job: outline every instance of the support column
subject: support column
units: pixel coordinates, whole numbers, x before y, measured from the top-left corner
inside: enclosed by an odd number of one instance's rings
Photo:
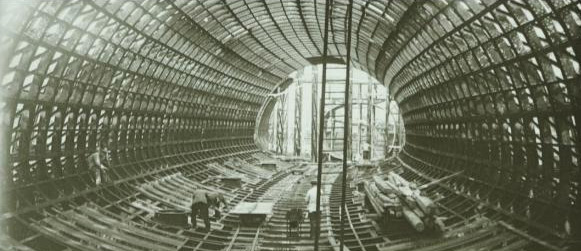
[[[367,87],[367,92],[368,96],[367,103],[367,129],[366,133],[367,133],[366,137],[367,149],[366,149],[369,153],[368,158],[371,159],[372,153],[372,127],[373,120],[372,120],[373,98],[373,91],[371,79],[368,76]]]
[[[345,237],[344,234],[345,230],[344,229],[346,214],[346,187],[348,186],[347,181],[347,172],[348,168],[347,164],[347,160],[349,149],[349,140],[350,136],[349,132],[350,122],[349,116],[350,110],[350,90],[351,62],[351,41],[352,19],[353,0],[349,0],[349,4],[347,10],[347,20],[348,26],[346,46],[347,51],[346,68],[345,93],[345,97],[344,101],[345,105],[344,113],[343,140],[343,150],[342,173],[342,187],[341,206],[340,229],[340,251],[343,251],[345,245],[344,241]]]
[[[330,122],[331,129],[330,144],[330,150],[332,153],[335,149],[335,142],[337,138],[336,135],[336,121],[335,117],[336,115],[334,109],[331,113],[328,121]]]
[[[284,154],[284,148],[285,150],[284,143],[285,136],[286,120],[286,94],[284,94],[279,96],[279,106],[277,112],[277,132],[276,137],[277,135],[276,146],[276,152],[279,154]],[[281,92],[280,88],[279,90],[279,94]]]
[[[275,104],[275,106],[273,109],[273,111],[274,115],[269,118],[269,129],[268,133],[269,137],[267,144],[268,144],[268,149],[271,150],[275,150],[276,152],[276,141],[277,119],[278,113],[274,113],[274,112],[277,108],[277,105],[279,104]]]
[[[318,104],[317,106],[318,96],[318,66],[311,66],[313,74],[312,89],[312,114],[311,119],[312,117],[311,128],[312,131],[311,136],[311,156],[313,161],[317,161],[318,152],[317,149],[317,140],[318,136],[317,131],[317,110]]]
[[[390,93],[387,93],[386,96],[386,116],[385,120],[384,137],[384,149],[385,147],[384,153],[384,157],[387,158],[389,153],[390,148],[389,145],[388,141],[389,137],[389,119],[391,108],[390,110],[391,98],[389,94]],[[389,90],[387,87],[385,92],[389,92]]]
[[[318,155],[317,161],[318,165],[317,178],[317,190],[316,212],[318,216],[317,219],[316,229],[315,233],[314,250],[317,251],[319,250],[319,245],[321,214],[321,191],[322,183],[323,161],[323,146],[324,136],[325,94],[328,53],[329,24],[331,16],[331,0],[326,0],[325,5],[325,23],[324,27],[323,50],[323,63],[322,76],[321,95],[319,111],[319,128],[320,136],[318,139]]]
[[[363,102],[362,87],[362,83],[358,83],[359,91],[358,95],[359,111],[359,121],[357,122],[358,126],[358,147],[357,151],[359,156],[363,157],[362,154],[362,145],[363,141],[362,138],[363,130],[363,126],[361,122],[363,121]]]
[[[294,135],[294,156],[300,156],[301,152],[302,144],[301,145],[302,137],[301,131],[302,129],[302,88],[301,90],[302,84],[302,78],[304,73],[303,69],[300,69],[297,74],[297,82],[295,92],[295,112]]]

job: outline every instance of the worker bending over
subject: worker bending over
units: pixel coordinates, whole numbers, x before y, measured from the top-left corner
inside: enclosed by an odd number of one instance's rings
[[[200,189],[194,190],[191,208],[191,223],[193,228],[195,228],[197,224],[197,219],[198,214],[202,218],[205,224],[205,231],[210,231],[209,208],[211,206],[218,210],[220,209],[220,204],[223,204],[224,208],[226,208],[226,201],[223,195],[219,193],[215,192],[211,192]],[[218,218],[220,213],[217,210]]]
[[[215,218],[220,218],[221,214],[221,210],[222,211],[227,209],[227,203],[222,193],[216,192],[209,192],[208,195],[209,202],[209,206],[213,207],[215,211]]]

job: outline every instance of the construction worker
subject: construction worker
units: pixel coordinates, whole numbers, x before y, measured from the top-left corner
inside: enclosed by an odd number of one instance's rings
[[[196,228],[197,222],[196,218],[198,214],[203,220],[205,224],[205,230],[208,231],[210,230],[210,226],[209,213],[208,209],[210,200],[208,197],[208,192],[201,189],[196,189],[193,194],[193,198],[191,206],[191,223],[193,228]]]
[[[89,169],[93,171],[95,175],[95,185],[99,185],[103,182],[108,182],[109,179],[107,173],[108,168],[106,164],[108,161],[108,154],[107,148],[104,144],[102,147],[98,145],[96,151],[90,155],[88,159]]]
[[[319,211],[318,213],[316,209],[317,197],[317,181],[312,179],[311,184],[312,186],[308,191],[305,198],[307,205],[308,216],[310,223],[310,238],[314,238],[316,236],[317,230],[317,223],[319,219]]]
[[[209,200],[208,205],[214,208],[215,212],[214,216],[216,217],[214,218],[219,218],[221,214],[221,211],[226,209],[227,207],[227,203],[222,193],[216,192],[209,192],[208,194],[208,198]]]

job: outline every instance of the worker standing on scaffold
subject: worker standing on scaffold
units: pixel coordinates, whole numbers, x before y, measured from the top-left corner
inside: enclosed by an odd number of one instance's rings
[[[320,213],[316,211],[317,195],[317,181],[312,179],[311,183],[312,187],[307,191],[306,197],[308,216],[310,224],[310,237],[312,240],[315,236],[316,234],[316,229],[318,220],[320,216]]]
[[[101,183],[105,183],[109,181],[108,172],[109,159],[108,155],[109,153],[106,144],[102,143],[98,143],[97,147],[95,152],[89,156],[88,160],[89,168],[94,174],[95,184],[100,185]]]

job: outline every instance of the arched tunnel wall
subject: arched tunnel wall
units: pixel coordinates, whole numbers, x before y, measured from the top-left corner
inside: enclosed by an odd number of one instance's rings
[[[174,7],[175,14],[153,5],[141,6],[125,1],[110,3],[87,1],[30,1],[26,3],[3,4],[5,21],[2,27],[2,92],[4,154],[10,164],[2,166],[2,190],[5,195],[4,212],[25,210],[56,199],[70,199],[80,191],[91,189],[93,184],[86,160],[99,143],[107,144],[112,153],[112,175],[114,180],[127,180],[162,171],[166,168],[223,155],[255,151],[253,136],[256,115],[265,94],[279,78],[267,73],[258,78],[255,73],[259,70],[240,56],[227,59],[214,54],[221,45],[185,14],[168,1],[164,7]],[[175,19],[182,20],[184,27],[176,27]],[[233,53],[225,50],[220,55],[224,56]],[[151,8],[148,15],[144,8]]]
[[[391,94],[399,104],[406,128],[406,145],[401,157],[407,163],[433,173],[450,173],[463,170],[464,177],[454,185],[468,190],[475,196],[486,199],[479,203],[522,218],[523,222],[532,221],[562,233],[572,221],[578,226],[580,169],[579,156],[580,111],[579,60],[581,45],[579,30],[579,7],[560,2],[527,1],[491,2],[477,8],[468,1],[449,6],[434,16],[418,15],[400,22],[398,38],[385,41],[386,56],[376,62],[379,77],[389,84]],[[417,13],[431,10],[424,5]],[[389,62],[392,55],[399,55]]]
[[[7,160],[0,175],[4,200],[2,212],[22,212],[47,205],[54,201],[73,199],[92,187],[85,158],[100,141],[109,144],[112,153],[114,178],[124,182],[214,156],[257,151],[253,137],[257,114],[267,94],[292,71],[310,63],[306,59],[321,55],[322,41],[315,16],[323,17],[324,11],[316,1],[282,6],[273,2],[257,2],[249,9],[241,4],[227,6],[222,2],[206,5],[195,1],[27,1],[4,3],[1,27],[1,76],[3,157]],[[507,215],[561,232],[564,221],[578,219],[579,201],[580,70],[581,38],[581,5],[572,1],[386,1],[356,2],[353,63],[384,82],[401,108],[406,128],[406,146],[401,155],[402,161],[436,175],[465,170],[455,185],[460,189],[470,189],[488,205]],[[268,13],[264,24],[246,17],[253,11]],[[344,55],[344,48],[338,48],[342,38],[336,37],[330,54]],[[344,30],[344,22],[335,19],[330,25]],[[229,30],[228,21],[241,27],[242,32]],[[288,18],[274,20],[277,15]]]

